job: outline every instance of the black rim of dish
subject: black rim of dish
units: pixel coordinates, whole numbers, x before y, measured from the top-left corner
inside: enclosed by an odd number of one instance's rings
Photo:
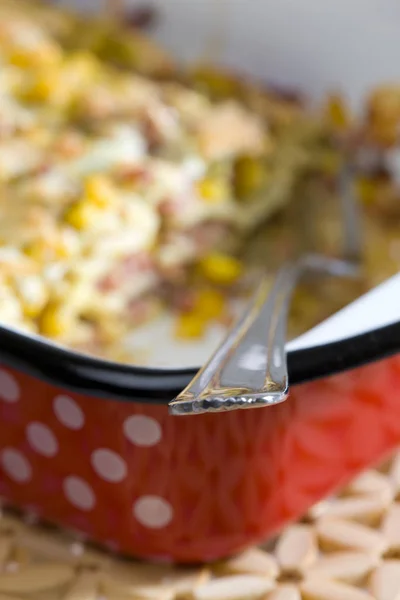
[[[84,355],[59,347],[39,338],[32,338],[4,327],[0,327],[0,361],[3,365],[19,370],[67,390],[102,398],[136,402],[165,404],[185,388],[195,373],[195,369],[177,369],[165,370],[132,366],[107,361]],[[325,344],[289,352],[288,359],[290,384],[297,384],[345,371],[382,359],[400,352],[400,321],[356,336]]]

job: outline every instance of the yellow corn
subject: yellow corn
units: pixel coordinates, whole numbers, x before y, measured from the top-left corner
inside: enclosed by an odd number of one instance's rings
[[[23,251],[25,255],[34,260],[40,262],[50,258],[56,258],[60,259],[67,258],[71,254],[67,244],[64,243],[62,239],[59,240],[55,243],[50,244],[49,242],[42,239],[43,240],[35,240],[25,245]]]
[[[195,302],[195,306],[194,310],[205,319],[218,319],[223,315],[225,306],[225,300],[223,294],[217,290],[207,289],[203,289],[198,292]]]
[[[44,102],[52,99],[57,93],[59,83],[57,74],[51,69],[44,69],[36,74],[34,79],[26,90],[25,97],[26,100],[34,102]]]
[[[85,184],[85,197],[99,208],[105,208],[110,204],[110,200],[113,198],[114,192],[112,186],[108,180],[104,175],[96,174],[87,178]]]
[[[50,301],[43,310],[39,318],[39,330],[41,334],[54,338],[59,338],[66,334],[71,329],[71,320],[70,316],[66,311],[64,305],[56,301]]]
[[[71,257],[71,250],[66,243],[65,243],[61,240],[55,245],[54,249],[54,253],[57,259],[64,259],[69,257],[70,255]]]
[[[78,230],[82,230],[87,228],[93,220],[95,212],[90,204],[87,200],[80,200],[70,206],[67,210],[64,216],[64,221],[73,227]]]
[[[209,177],[205,177],[197,182],[197,190],[201,198],[208,203],[217,203],[222,202],[229,197],[229,186],[223,179],[214,177]]]
[[[213,283],[221,285],[230,285],[236,282],[240,277],[242,273],[242,264],[234,257],[218,253],[213,253],[205,257],[200,261],[199,266],[200,273]]]
[[[75,97],[79,93],[81,86],[92,80],[96,72],[96,64],[95,59],[85,55],[78,54],[66,59],[63,63],[55,65],[51,64],[42,65],[42,68],[37,71],[32,82],[28,84],[24,94],[26,100],[34,102],[50,102],[57,105],[64,106]]]
[[[48,103],[61,108],[65,106],[71,99],[78,88],[64,79],[62,65],[55,67],[51,65],[36,70],[32,78],[28,78],[27,83],[22,90],[22,96],[25,101],[37,103]]]
[[[26,48],[15,48],[8,57],[10,64],[23,69],[33,68],[42,66],[57,65],[61,63],[62,57],[62,52],[56,45],[46,44],[39,48],[32,49]]]
[[[236,195],[238,199],[242,200],[250,197],[259,191],[264,183],[266,178],[266,167],[259,158],[248,156],[243,156],[236,161],[234,175],[234,186]]]
[[[205,320],[201,316],[196,313],[192,313],[184,313],[179,316],[176,323],[175,332],[175,336],[179,339],[193,339],[200,338],[204,333],[206,325]]]
[[[40,313],[43,308],[43,303],[39,303],[25,302],[22,307],[24,316],[30,319],[34,319],[38,317]]]
[[[35,240],[25,245],[23,251],[25,255],[34,260],[39,261],[43,260],[45,256],[46,249],[44,244],[42,240]]]
[[[89,53],[81,51],[83,52],[76,52],[68,57],[64,62],[63,71],[63,77],[71,83],[80,84],[92,80],[97,73],[99,68],[99,65],[95,57]]]
[[[333,94],[328,100],[326,107],[326,117],[329,124],[333,129],[340,131],[346,130],[350,126],[351,118],[349,110],[345,103],[344,99],[339,95]]]
[[[32,52],[28,52],[23,49],[18,48],[11,52],[9,56],[8,55],[8,60],[11,64],[20,68],[24,68],[32,65]]]
[[[54,244],[54,240],[50,240],[41,238],[43,239],[36,239],[30,242],[25,245],[23,250],[24,254],[35,261],[41,262],[47,260],[56,256],[58,257]]]

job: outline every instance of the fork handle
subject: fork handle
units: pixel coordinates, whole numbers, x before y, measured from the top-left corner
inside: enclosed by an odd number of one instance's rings
[[[285,351],[287,315],[292,291],[303,269],[301,263],[290,263],[280,269],[271,288],[269,280],[265,277],[261,281],[250,305],[216,351],[183,392],[169,404],[171,413],[177,415],[208,412],[220,412],[240,408],[251,408],[280,403],[286,399],[288,392],[288,375]]]
[[[305,272],[352,278],[358,273],[358,265],[347,260],[335,259],[316,254],[306,254],[295,263],[288,263],[279,270],[271,289],[267,277],[263,278],[252,301],[240,319],[207,363],[197,374],[181,394],[169,404],[170,413],[174,415],[199,414],[206,412],[220,412],[243,408],[252,408],[277,404],[284,401],[288,395],[288,375],[286,353],[285,349],[287,320],[291,297],[295,286]]]

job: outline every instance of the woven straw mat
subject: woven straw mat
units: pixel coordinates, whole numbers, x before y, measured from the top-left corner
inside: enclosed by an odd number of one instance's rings
[[[315,506],[302,522],[290,526],[268,547],[252,548],[237,556],[216,564],[195,568],[181,568],[163,565],[154,565],[122,560],[89,547],[59,531],[39,526],[5,511],[0,518],[0,600],[179,600],[400,600],[400,452],[380,469],[365,471],[340,494]]]

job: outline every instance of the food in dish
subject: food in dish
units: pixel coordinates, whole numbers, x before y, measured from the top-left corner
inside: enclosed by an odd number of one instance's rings
[[[321,135],[320,125],[298,105],[246,86],[243,98],[216,99],[196,88],[189,75],[178,73],[165,53],[140,37],[126,38],[124,58],[130,55],[129,70],[120,68],[123,39],[99,22],[84,23],[89,32],[85,49],[76,35],[83,23],[75,16],[39,5],[16,6],[5,1],[0,4],[1,109],[0,170],[2,217],[0,231],[1,322],[73,347],[107,354],[126,330],[146,319],[193,285],[194,272],[207,283],[199,286],[196,301],[203,313],[222,316],[226,290],[240,278],[242,266],[235,256],[226,254],[240,239],[289,200],[298,179],[313,161],[313,147]],[[176,329],[195,334],[196,321],[183,315]],[[140,61],[133,64],[130,44],[140,42]],[[222,285],[223,292],[212,288],[213,284]]]
[[[165,310],[176,315],[176,336],[195,340],[202,335],[210,322],[229,323],[229,298],[241,291],[243,275],[248,271],[238,252],[244,241],[263,223],[268,222],[264,238],[265,265],[288,247],[297,221],[290,216],[290,206],[298,203],[305,174],[322,174],[322,182],[339,158],[333,149],[332,122],[342,130],[347,127],[346,113],[337,98],[330,106],[330,121],[308,112],[300,98],[287,96],[208,67],[182,70],[166,53],[136,31],[126,31],[100,19],[87,21],[76,15],[37,3],[0,1],[0,177],[2,218],[0,222],[0,322],[79,350],[118,360],[141,360],[128,354],[122,341],[127,332]],[[325,314],[310,293],[299,290],[294,312],[296,325],[310,325]],[[332,214],[322,219],[324,244],[332,238]],[[359,178],[365,194],[371,182]],[[380,107],[369,112],[375,124]],[[386,104],[379,94],[371,102]],[[343,291],[335,297],[344,302]],[[78,35],[84,26],[86,36]]]

